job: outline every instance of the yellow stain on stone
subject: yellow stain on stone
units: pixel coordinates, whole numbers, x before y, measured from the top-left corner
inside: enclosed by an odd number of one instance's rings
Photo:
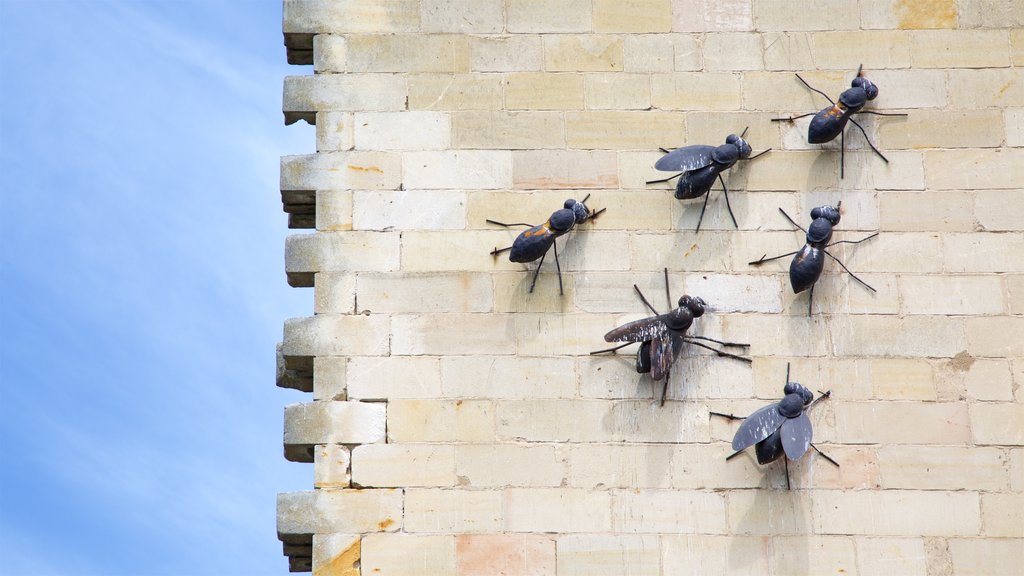
[[[325,564],[316,569],[314,576],[360,576],[361,539],[357,539],[353,544]]]
[[[898,19],[898,26],[902,29],[922,29],[955,28],[957,20],[956,0],[895,0],[894,5],[894,12]]]
[[[383,170],[376,166],[367,166],[347,165],[348,169],[359,172],[371,172],[383,174]]]

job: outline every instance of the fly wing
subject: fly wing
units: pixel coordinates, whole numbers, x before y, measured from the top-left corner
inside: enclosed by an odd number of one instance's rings
[[[711,164],[712,160],[712,154],[715,149],[715,146],[701,145],[693,145],[677,149],[667,154],[658,160],[655,165],[656,169],[661,171],[686,172],[705,167]]]
[[[783,447],[787,457],[791,460],[799,460],[808,448],[812,438],[812,426],[807,414],[803,412],[795,418],[789,419],[782,424],[781,433],[781,439]]]
[[[606,342],[639,342],[650,341],[661,338],[667,334],[668,328],[659,316],[655,316],[631,322],[614,329],[606,334],[604,338]]]
[[[663,379],[670,371],[675,358],[674,345],[675,338],[668,334],[651,340],[650,354],[651,352],[651,378],[656,381]]]
[[[732,444],[733,451],[740,451],[765,439],[778,429],[787,418],[778,412],[778,403],[773,403],[756,411],[745,419],[737,431]]]

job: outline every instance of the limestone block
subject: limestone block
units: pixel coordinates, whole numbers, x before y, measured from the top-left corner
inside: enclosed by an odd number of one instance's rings
[[[622,71],[624,66],[624,42],[622,36],[600,35],[550,35],[544,37],[545,70],[552,72],[565,71],[597,72],[602,71]]]
[[[509,110],[570,110],[582,108],[584,99],[584,76],[579,74],[532,72],[519,72],[506,75],[505,86],[505,107]]]
[[[430,34],[394,34],[392,35],[354,35],[348,37],[347,67],[350,72],[432,72],[460,73],[470,72],[469,37],[462,35]]]
[[[507,0],[506,5],[506,28],[509,32],[520,33],[546,33],[587,32],[592,30],[592,0],[554,0],[546,2],[537,2],[533,0]]]
[[[1006,146],[1019,147],[1024,146],[1024,108],[1011,108],[1003,111],[1005,121],[1006,139]]]
[[[922,29],[955,28],[957,23],[957,0],[919,0],[912,2],[900,0],[861,0],[860,7],[861,27],[865,29]]]
[[[679,32],[749,31],[754,29],[751,5],[751,0],[672,0],[673,18],[673,30]]]
[[[764,61],[762,55],[762,38],[760,34],[744,32],[707,33],[703,41],[703,51],[704,71],[712,72],[746,70],[764,70]]]
[[[612,505],[612,526],[614,532],[635,533],[726,533],[727,527],[725,494],[702,491],[670,490],[614,490]],[[688,510],[687,514],[680,514],[679,510]]]
[[[420,19],[419,0],[284,0],[284,32],[353,33],[373,33],[398,32],[415,30],[419,25]]]
[[[312,286],[315,273],[321,272],[350,271],[384,271],[397,270],[399,263],[399,249],[400,235],[396,233],[354,232],[322,232],[318,234],[289,236],[286,240],[285,249],[285,269],[292,286]]]
[[[592,73],[586,75],[586,108],[592,110],[608,109],[613,110],[645,110],[651,107],[651,88],[649,74],[615,73]]]
[[[514,324],[517,353],[531,356],[579,355],[586,354],[599,342],[598,337],[607,331],[607,319],[591,315],[569,314],[542,314],[520,313],[515,315]]]
[[[356,274],[347,272],[315,272],[314,277],[314,314],[335,314],[350,313],[355,310],[355,288]]]
[[[902,318],[879,316],[848,316],[831,319],[832,349],[834,354],[843,356],[854,355],[892,357],[897,350],[903,357],[950,357],[967,348],[968,340],[965,336],[963,320],[955,317],[935,316],[913,316]]]
[[[911,40],[908,34],[899,30],[883,30],[875,31],[865,30],[820,32],[810,35],[812,53],[817,69],[844,69],[856,71],[861,64],[869,71],[879,68],[909,68],[911,61]]]
[[[551,400],[499,401],[497,405],[497,434],[500,439],[533,442],[705,442],[709,439],[708,424],[702,405],[692,402],[672,402],[661,408],[649,399],[618,401],[588,400]]]
[[[900,287],[904,314],[962,315],[995,315],[1003,313],[1003,287],[1001,277],[992,275],[966,276],[946,275],[900,276]]]
[[[592,491],[567,488],[511,488],[504,491],[504,501],[503,530],[509,532],[550,532],[557,533],[606,532],[611,530],[611,494],[605,491]]]
[[[388,402],[388,442],[493,442],[495,438],[495,410],[492,402],[486,401],[458,400],[407,400],[398,399]]]
[[[352,357],[348,363],[348,394],[350,398],[364,400],[383,400],[399,398],[438,398],[442,396],[439,359],[430,357],[391,356],[387,357]]]
[[[870,79],[881,89],[877,99],[873,101],[872,106],[875,110],[896,112],[902,109],[943,108],[952,99],[951,92],[956,89],[951,81],[947,92],[946,72],[942,70],[920,69],[901,69],[897,70],[872,70],[868,72]],[[847,73],[845,81],[847,88],[853,75]],[[977,106],[955,106],[955,108],[972,109]],[[833,98],[837,97],[839,93],[835,92]]]
[[[456,151],[423,151],[409,152],[403,155],[402,160],[403,181],[407,189],[483,189],[510,188],[512,184],[512,160],[510,151],[470,150],[458,150]]]
[[[687,489],[757,488],[776,485],[767,481],[769,477],[753,458],[743,457],[725,461],[726,457],[733,453],[731,446],[733,430],[729,429],[727,441],[714,442],[710,444],[697,444],[676,446],[672,450],[671,473],[671,484],[672,488]],[[736,406],[731,401],[729,406]]]
[[[614,152],[565,150],[540,151],[525,150],[513,152],[513,185],[517,190],[528,189],[571,189],[614,188],[618,187],[618,174],[617,157]],[[524,196],[520,191],[497,197],[491,194],[481,197],[478,210],[473,211],[481,214],[486,210],[489,218],[504,221],[500,211],[518,208],[523,203],[518,200]],[[539,207],[534,215],[543,214],[545,210],[553,211],[561,205],[556,199],[552,201],[543,210]],[[607,207],[607,195],[602,193],[599,200],[596,196],[593,201],[600,201],[600,206],[591,205],[592,210]],[[605,225],[603,213],[600,223]],[[475,221],[480,218],[471,218]]]
[[[373,534],[363,538],[361,568],[364,574],[386,574],[390,576],[421,576],[427,574],[434,576],[452,576],[456,575],[455,554],[455,536],[445,535]]]
[[[339,533],[393,532],[402,529],[402,490],[376,489],[372,490],[320,490],[277,494],[277,530],[279,535]]]
[[[392,355],[413,355],[434,354],[441,355],[514,354],[516,350],[515,330],[516,322],[511,314],[456,314],[441,314],[393,315]]]
[[[299,156],[286,156],[281,158],[281,169],[280,186],[281,190],[302,190],[397,189],[402,183],[401,160],[398,154],[385,152],[366,152],[330,152]]]
[[[913,65],[917,68],[998,68],[1010,66],[1008,30],[960,30],[934,30],[913,32],[910,37],[912,43]]]
[[[662,536],[661,540],[664,574],[727,574],[739,576],[756,576],[770,573],[768,562],[768,538],[687,534]]]
[[[967,339],[968,345],[967,350],[971,355],[986,357],[1024,357],[1024,317],[1017,317],[1004,316],[987,318],[966,318]]]
[[[932,189],[967,189],[1016,188],[1024,178],[1024,150],[1016,149],[998,149],[996,150],[932,150],[925,152],[925,168],[928,187]]]
[[[814,68],[814,59],[812,55],[810,37],[809,33],[801,32],[780,32],[762,32],[764,66],[765,70],[799,72]]]
[[[399,75],[385,74],[322,74],[310,76],[289,76],[285,78],[283,107],[287,124],[304,115],[311,115],[317,112],[330,110],[339,111],[397,111],[405,108],[405,100],[408,90],[405,78]]]
[[[661,553],[660,540],[656,535],[583,534],[558,537],[557,548],[557,574],[573,576],[614,576],[626,573],[639,576],[660,576]]]
[[[325,445],[317,445],[314,449],[314,479],[313,484],[316,489],[337,489],[350,487],[351,479],[350,469],[351,455],[349,448],[339,444],[327,444]]]
[[[1014,216],[1024,209],[1024,194],[1012,191],[1008,193],[1004,191],[978,191],[975,196],[974,212],[980,226],[986,231],[1024,231],[1024,222]]]
[[[284,445],[305,446],[319,444],[357,444],[379,442],[385,439],[386,405],[378,403],[350,402],[319,402],[288,405],[285,410],[284,429]]]
[[[859,13],[858,3],[854,0],[811,0],[797,4],[786,0],[761,0],[754,3],[753,17],[756,30],[766,31],[835,30],[849,30],[858,28],[858,18],[850,16]]]
[[[421,0],[421,8],[420,31],[427,33],[451,33],[474,34],[501,32],[504,25],[503,18],[502,0]]]
[[[543,45],[540,35],[520,35],[506,36],[486,36],[470,38],[470,64],[472,72],[514,72],[539,71],[543,69]]]
[[[573,359],[563,357],[490,356],[447,356],[441,360],[441,385],[444,398],[516,398],[520,399],[535,398],[567,398],[575,396],[576,376]]]
[[[318,315],[310,317],[288,319],[285,323],[283,352],[285,356],[346,356],[350,355],[377,356],[387,355],[389,350],[389,319],[383,316],[347,315]]]
[[[523,271],[527,269],[527,265],[510,262],[506,256],[493,256],[489,253],[493,248],[509,247],[518,233],[513,229],[498,228],[476,232],[465,232],[454,234],[450,232],[420,231],[406,231],[402,233],[402,270],[407,272],[478,271]],[[536,265],[531,263],[528,267],[532,269]]]
[[[406,490],[405,511],[405,520],[406,530],[410,532],[477,533],[486,532],[497,532],[501,530],[502,507],[502,493],[497,491],[482,491],[419,489]]]
[[[971,426],[973,440],[976,444],[995,445],[1024,445],[1024,404],[1010,402],[988,403],[974,403],[970,408]]]
[[[359,576],[361,535],[330,533],[332,534],[313,534],[313,576]]]
[[[334,111],[327,111],[316,112],[316,150],[320,152],[343,151],[351,150],[354,146],[354,135],[353,116],[352,112]]]
[[[800,574],[805,572],[809,574],[837,574],[852,573],[856,571],[855,563],[854,542],[849,537],[807,536],[787,536],[773,539],[771,559],[772,573],[787,574]]]
[[[841,535],[858,534],[881,536],[969,536],[978,534],[981,527],[979,494],[974,492],[949,492],[906,490],[876,492],[868,491],[818,491],[814,503],[814,529],[816,533]]]
[[[979,576],[997,574],[1013,574],[1024,561],[1024,548],[1020,539],[978,539],[950,539],[948,545],[956,575]]]
[[[1019,257],[1024,249],[1024,233],[981,233],[977,232],[969,234],[947,234],[942,236],[944,264],[945,271],[952,273],[991,273],[1024,272],[1024,259]],[[984,254],[984,258],[978,257]]]
[[[496,574],[514,574],[524,576],[545,576],[555,573],[556,567],[555,541],[551,536],[522,534],[465,534],[456,536],[457,572],[460,576],[492,576]]]
[[[861,574],[900,574],[910,576],[928,576],[927,561],[923,538],[865,538],[859,537],[854,539],[857,552],[857,568]]]
[[[916,400],[933,401],[937,399],[937,395],[933,379],[933,372],[929,363],[923,359],[896,358],[888,359],[883,358],[871,360],[870,365],[872,379],[871,390],[873,399],[886,400]]]
[[[952,106],[959,109],[998,107],[1003,108],[1024,106],[1024,70],[1017,68],[992,68],[979,70],[957,69],[947,71],[949,79],[949,101]]]
[[[314,70],[317,74],[328,73],[343,73],[347,71],[347,64],[348,44],[345,36],[330,34],[317,34],[313,39]]]
[[[671,0],[592,0],[593,6],[593,31],[601,33],[646,33],[667,32],[671,30],[672,24]]]
[[[1024,313],[1024,275],[1006,275],[1009,297],[1008,304],[1012,313],[1017,314]]]
[[[881,484],[884,489],[975,490],[984,491],[999,491],[1008,489],[1008,476],[1001,450],[990,448],[941,446],[883,446],[878,449],[878,460],[881,476]]]
[[[1011,53],[1011,59],[1014,66],[1019,66],[1024,65],[1024,28],[1010,29]]]
[[[668,142],[680,142],[683,138],[683,115],[667,112],[629,111],[594,111],[592,112],[567,112],[566,120],[567,144],[569,148],[584,149],[635,150],[639,149],[646,150],[654,149]]]
[[[408,76],[408,110],[496,110],[502,108],[502,80],[498,75],[478,74],[413,74]]]
[[[535,111],[512,112],[498,111],[463,111],[454,113],[452,125],[452,145],[457,148],[470,149],[495,149],[500,150],[525,149],[565,148],[565,133],[563,115],[559,112]]]
[[[879,206],[881,231],[954,232],[966,232],[974,230],[973,197],[968,191],[938,191],[916,192],[907,191],[903,192],[884,192],[879,195]]]
[[[807,534],[811,529],[811,505],[823,491],[814,491],[815,498],[811,498],[811,493],[803,490],[734,490],[727,493],[728,515],[728,534],[733,535],[777,536],[784,535]]]
[[[316,229],[322,231],[346,231],[351,230],[353,226],[352,219],[353,195],[351,191],[345,190],[318,190],[316,194]]]
[[[668,488],[671,484],[671,467],[674,451],[672,446],[651,444],[627,445],[586,444],[568,446],[568,485],[572,487],[592,489],[615,488]]]
[[[417,273],[398,274],[364,274],[359,276],[357,288],[360,307],[378,313],[488,312],[493,309],[491,279],[484,274],[456,273]]]
[[[465,227],[465,193],[461,191],[413,190],[400,191],[370,191],[353,193],[352,226],[358,230],[430,230],[461,229]]]
[[[964,374],[964,385],[968,398],[985,401],[1004,401],[1009,402],[1014,400],[1012,377],[1008,361],[1000,360],[975,360]]]
[[[451,143],[451,127],[448,113],[420,111],[416,112],[357,112],[354,116],[354,141],[356,149],[379,150],[416,150],[447,149]]]
[[[642,35],[627,35],[624,40],[624,72],[631,73],[670,72],[674,70],[674,44],[680,36],[669,34],[646,34]],[[695,39],[691,39],[691,45],[699,61],[699,47]]]
[[[1024,7],[1017,2],[1001,0],[965,0],[959,3],[959,24],[961,28],[999,28],[1024,26]]]
[[[485,487],[557,487],[562,485],[567,475],[567,465],[561,458],[559,449],[552,445],[479,444],[455,446],[456,472],[459,485],[476,488]]]
[[[963,403],[916,403],[887,402],[835,402],[833,406],[837,436],[850,443],[949,445],[966,445],[971,439],[972,427],[968,417],[968,406]]]
[[[719,72],[679,72],[672,74],[657,74],[652,76],[652,103],[657,108],[665,110],[740,110],[742,93],[739,74]]]
[[[1003,139],[1002,128],[1003,122],[1001,111],[994,110],[974,110],[954,111],[922,110],[913,112],[905,119],[894,119],[877,123],[879,136],[876,145],[885,150],[935,148],[984,148],[1001,146]]]
[[[455,466],[454,447],[449,445],[411,444],[384,444],[374,445],[369,444],[355,447],[352,453],[352,481],[355,486],[364,487],[386,487],[453,486],[455,482]]]
[[[347,392],[347,381],[346,358],[339,356],[322,356],[313,358],[313,377],[314,381],[313,392],[313,400],[336,400],[343,401],[348,399]]]
[[[999,494],[982,494],[982,512],[983,534],[990,537],[1024,538],[1024,523],[1021,518],[1020,512],[1024,507],[1024,494],[1016,493],[1003,493]]]

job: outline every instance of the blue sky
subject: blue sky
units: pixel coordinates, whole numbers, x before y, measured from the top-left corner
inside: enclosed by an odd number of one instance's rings
[[[312,293],[286,286],[282,242],[288,233],[278,191],[278,156],[312,152],[315,134],[305,124],[283,127],[280,90],[285,74],[311,74],[309,67],[288,67],[281,40],[281,1],[0,1],[0,301],[0,573],[6,575],[285,574],[288,566],[275,535],[275,493],[311,488],[312,466],[283,461],[281,439],[283,405],[305,400],[303,394],[274,387],[274,348],[286,317],[311,315]]]

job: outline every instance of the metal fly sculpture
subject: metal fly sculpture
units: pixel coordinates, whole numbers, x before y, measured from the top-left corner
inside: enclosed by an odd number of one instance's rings
[[[685,334],[695,319],[703,315],[707,306],[702,298],[684,295],[677,301],[678,307],[672,309],[672,300],[669,289],[667,268],[664,272],[667,303],[671,310],[665,314],[659,314],[634,283],[634,289],[642,301],[655,316],[628,323],[609,332],[604,336],[605,342],[625,342],[612,348],[591,352],[591,355],[614,352],[633,343],[641,343],[636,356],[636,369],[639,374],[650,373],[653,381],[665,379],[660,398],[660,405],[664,406],[671,367],[681,351],[683,343],[688,343],[711,350],[719,356],[732,358],[750,363],[750,359],[719,350],[694,340],[715,342],[721,345],[747,348],[749,344],[725,342],[705,337]]]
[[[685,146],[672,151],[660,149],[667,154],[655,163],[655,168],[660,171],[680,172],[676,175],[663,179],[648,181],[647,184],[667,182],[679,176],[674,195],[678,199],[693,199],[706,195],[696,229],[699,230],[709,197],[709,192],[716,178],[721,182],[728,210],[734,224],[738,228],[729,200],[727,188],[721,173],[730,168],[739,160],[752,160],[772,150],[767,149],[750,158],[752,148],[743,138],[747,130],[746,127],[740,136],[731,133],[726,139],[726,143],[720,146],[698,145]]]
[[[786,383],[784,387],[784,398],[780,401],[761,408],[747,417],[739,417],[729,414],[710,412],[710,414],[734,420],[743,420],[733,439],[732,448],[735,452],[725,459],[729,461],[750,446],[754,446],[758,463],[764,465],[785,457],[787,489],[791,488],[788,466],[788,460],[798,461],[810,446],[833,465],[840,466],[837,462],[822,452],[812,444],[813,428],[806,412],[821,399],[830,397],[831,391],[822,392],[815,400],[811,391],[803,385],[789,380],[790,368],[787,362]]]
[[[870,290],[876,292],[874,288],[852,273],[843,262],[827,251],[828,247],[843,243],[856,244],[878,236],[878,231],[858,241],[842,240],[830,243],[834,227],[839,223],[841,216],[841,200],[835,207],[826,205],[814,208],[810,213],[813,220],[810,226],[806,230],[798,224],[781,208],[778,209],[788,221],[806,234],[806,245],[799,250],[770,258],[762,256],[759,260],[747,263],[754,266],[795,254],[790,266],[789,276],[795,294],[810,289],[807,315],[811,315],[814,287],[821,275],[824,266],[825,256],[832,258],[853,278]]]
[[[907,114],[878,112],[863,109],[868,101],[877,98],[879,88],[864,76],[862,64],[853,80],[850,88],[841,93],[838,103],[832,101],[826,93],[813,87],[798,74],[796,76],[807,88],[825,97],[832,105],[819,111],[783,118],[771,119],[778,122],[785,121],[790,122],[797,119],[812,115],[814,116],[809,125],[808,132],[808,141],[813,144],[827,143],[840,135],[841,141],[841,152],[840,177],[844,177],[845,143],[844,129],[849,121],[861,131],[872,150],[888,164],[888,159],[871,143],[864,128],[851,116],[859,113],[883,116],[907,116]]]
[[[505,227],[520,226],[530,227],[519,234],[510,247],[500,249],[496,248],[489,253],[494,257],[509,250],[509,260],[513,262],[524,263],[540,259],[529,289],[529,293],[533,292],[539,272],[548,251],[553,248],[558,272],[560,294],[564,294],[561,274],[557,251],[556,239],[572,230],[575,226],[600,215],[605,209],[591,211],[584,204],[590,197],[589,193],[582,201],[567,198],[563,208],[552,213],[547,221],[539,225],[533,225],[525,223],[515,223],[507,224],[488,219],[485,222]]]

